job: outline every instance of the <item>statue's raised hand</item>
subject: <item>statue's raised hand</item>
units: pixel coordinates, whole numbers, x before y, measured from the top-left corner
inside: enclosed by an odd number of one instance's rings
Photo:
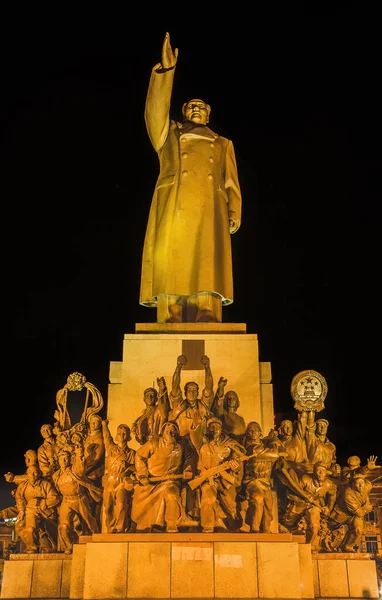
[[[162,53],[161,62],[162,68],[166,69],[170,69],[175,67],[177,61],[178,53],[178,47],[173,52],[170,42],[170,36],[168,32],[166,32],[162,48]]]

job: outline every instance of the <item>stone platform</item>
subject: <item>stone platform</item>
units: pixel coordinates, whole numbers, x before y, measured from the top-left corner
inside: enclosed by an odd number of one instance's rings
[[[288,534],[156,533],[152,534],[97,534],[80,538],[80,543],[74,546],[73,555],[54,554],[50,555],[13,555],[5,564],[1,598],[33,598],[37,599],[60,598],[97,600],[134,598],[147,599],[215,598],[220,599],[278,598],[291,599],[326,598],[379,598],[375,561],[367,554],[312,554],[310,545],[305,543],[304,537]]]

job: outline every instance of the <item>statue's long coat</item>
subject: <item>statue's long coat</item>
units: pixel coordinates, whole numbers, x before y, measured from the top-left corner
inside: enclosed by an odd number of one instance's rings
[[[213,292],[221,296],[223,304],[230,304],[233,300],[233,279],[229,217],[241,220],[241,196],[233,145],[231,141],[211,131],[208,127],[188,122],[182,124],[169,119],[169,113],[174,74],[175,69],[162,72],[156,64],[152,72],[146,102],[145,117],[148,134],[159,159],[160,171],[152,201],[143,250],[140,303],[149,306],[156,305],[159,294],[191,295],[203,291]]]

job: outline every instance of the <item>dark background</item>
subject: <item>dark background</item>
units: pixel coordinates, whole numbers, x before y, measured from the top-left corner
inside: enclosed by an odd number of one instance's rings
[[[369,454],[382,454],[379,417],[380,275],[380,219],[381,113],[378,15],[353,2],[327,9],[270,5],[268,10],[255,8],[208,14],[204,5],[184,5],[180,16],[167,6],[154,15],[147,4],[138,16],[108,13],[70,14],[3,14],[1,121],[2,286],[4,327],[0,472],[24,472],[24,452],[41,444],[40,425],[53,420],[56,392],[65,385],[68,374],[78,370],[107,397],[109,362],[121,360],[123,334],[134,332],[135,323],[156,321],[155,310],[139,306],[140,264],[147,218],[159,164],[146,132],[142,113],[151,67],[160,60],[164,32],[169,31],[173,47],[180,47],[172,104],[172,118],[180,119],[182,102],[200,96],[212,106],[211,128],[234,142],[243,199],[242,227],[233,238],[235,303],[223,310],[223,321],[247,323],[247,332],[259,334],[260,360],[272,363],[276,421],[295,417],[289,386],[295,374],[304,369],[318,370],[328,381],[326,408],[319,416],[329,419],[329,438],[336,444],[340,464],[351,454],[358,454],[364,463]],[[8,485],[2,480],[2,508],[12,501]]]

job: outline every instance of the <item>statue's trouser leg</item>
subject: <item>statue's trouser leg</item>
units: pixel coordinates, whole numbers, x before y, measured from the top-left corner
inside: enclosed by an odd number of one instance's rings
[[[60,506],[59,510],[58,533],[58,550],[61,551],[72,550],[74,533],[72,526],[73,517],[75,513],[72,507],[64,497]]]
[[[264,494],[262,490],[259,490],[256,484],[256,480],[251,482],[247,486],[246,492],[249,503],[248,512],[250,516],[250,527],[253,532],[260,532],[260,529],[263,517],[264,507]]]
[[[46,532],[49,541],[49,545],[52,552],[55,552],[57,548],[57,521],[53,519],[46,519],[44,523],[44,528]]]
[[[206,482],[202,484],[201,505],[201,523],[203,530],[213,530],[215,525],[215,510],[217,499],[217,489],[213,486]]]
[[[81,516],[83,521],[86,525],[90,533],[99,533],[99,526],[97,521],[92,514],[91,509],[91,505],[90,500],[88,495],[84,494],[78,497],[76,509],[77,514]]]
[[[352,521],[349,524],[349,529],[344,541],[344,544],[342,548],[343,552],[354,552],[354,546],[360,546],[361,538],[363,530],[363,517],[354,517]]]
[[[264,497],[264,501],[263,518],[261,528],[262,533],[271,533],[271,524],[273,517],[273,501],[272,492],[270,489],[265,492]]]
[[[305,515],[307,519],[308,524],[306,541],[311,544],[312,550],[318,552],[320,548],[319,530],[320,526],[320,511],[318,507],[313,507],[306,511]]]
[[[230,529],[234,529],[238,528],[241,524],[241,518],[238,512],[237,495],[237,489],[234,485],[228,488],[229,489],[220,490],[218,497],[218,500],[224,512],[228,518],[228,526]]]
[[[165,496],[165,521],[168,528],[176,528],[177,523],[180,517],[181,511],[181,503],[179,486],[172,482],[166,489]]]
[[[24,524],[25,522],[24,527],[18,530],[18,534],[22,540],[25,545],[27,552],[38,552],[37,531],[38,525],[36,517],[33,513],[27,514],[26,512]]]
[[[104,522],[107,533],[111,533],[113,528],[115,524],[114,503],[114,491],[110,490],[105,487],[103,493],[103,502]]]
[[[123,533],[129,529],[131,522],[130,518],[131,510],[131,492],[124,489],[121,489],[116,492],[114,509],[115,515],[114,523],[114,528],[117,533]]]

